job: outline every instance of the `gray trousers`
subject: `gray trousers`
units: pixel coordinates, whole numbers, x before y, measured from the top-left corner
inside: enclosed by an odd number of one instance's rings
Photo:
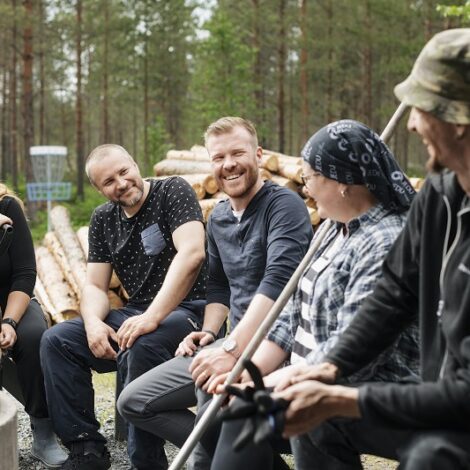
[[[126,386],[120,395],[117,404],[118,411],[125,420],[137,427],[153,434],[172,443],[177,447],[181,447],[189,436],[194,426],[196,416],[189,408],[197,405],[201,406],[211,397],[203,393],[196,394],[196,387],[189,372],[189,368],[194,357],[184,357],[178,356],[145,373]],[[198,445],[190,459],[190,468],[200,470],[211,467],[207,455],[202,446]],[[223,338],[206,347],[217,347],[221,345]]]

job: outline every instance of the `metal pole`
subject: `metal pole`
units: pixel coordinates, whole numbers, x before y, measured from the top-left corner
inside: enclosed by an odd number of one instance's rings
[[[400,121],[407,110],[408,106],[404,103],[400,103],[400,104],[386,126],[380,137],[386,143],[388,143],[390,139],[394,132],[397,125]]]
[[[236,381],[244,369],[243,362],[246,359],[250,359],[268,332],[292,294],[295,290],[302,274],[310,262],[333,223],[331,220],[326,220],[320,227],[320,231],[299,265],[286,285],[278,298],[271,308],[251,340],[241,355],[225,382],[225,384],[231,384]],[[213,397],[210,404],[184,444],[168,470],[180,470],[188,458],[193,449],[213,419],[226,398],[226,394],[220,394]],[[407,106],[401,103],[387,125],[381,136],[382,140],[386,142],[389,140],[395,128],[407,109]]]

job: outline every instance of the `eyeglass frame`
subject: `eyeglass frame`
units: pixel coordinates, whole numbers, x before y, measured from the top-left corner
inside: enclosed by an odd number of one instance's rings
[[[301,174],[300,177],[304,185],[306,185],[309,179],[322,175],[319,173],[314,173],[307,175]]]

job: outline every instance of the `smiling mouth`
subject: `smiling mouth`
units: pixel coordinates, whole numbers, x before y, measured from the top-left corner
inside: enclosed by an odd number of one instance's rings
[[[240,174],[234,174],[236,175],[232,175],[224,177],[225,180],[227,181],[231,181],[237,179],[242,175]]]

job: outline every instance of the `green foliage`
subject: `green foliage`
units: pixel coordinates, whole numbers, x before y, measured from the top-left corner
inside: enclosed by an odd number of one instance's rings
[[[437,11],[441,13],[445,17],[458,17],[462,18],[466,22],[470,22],[470,0],[467,0],[465,4],[460,6],[456,5],[443,5],[439,4],[437,7]]]
[[[205,24],[204,28],[208,33],[207,37],[200,41],[196,50],[198,59],[196,63],[191,90],[191,107],[195,118],[200,126],[196,132],[200,134],[203,128],[212,121],[224,115],[242,115],[248,117],[253,114],[253,93],[254,85],[251,78],[251,66],[253,62],[254,50],[245,44],[237,26],[225,11],[219,8],[214,13],[211,19]]]
[[[170,142],[170,137],[168,132],[167,132],[164,120],[160,115],[155,120],[154,124],[148,128],[149,149],[151,161],[155,163],[165,158],[166,154],[170,149],[174,148],[174,144]],[[151,167],[147,169],[142,168],[142,173],[145,175],[153,174]]]

